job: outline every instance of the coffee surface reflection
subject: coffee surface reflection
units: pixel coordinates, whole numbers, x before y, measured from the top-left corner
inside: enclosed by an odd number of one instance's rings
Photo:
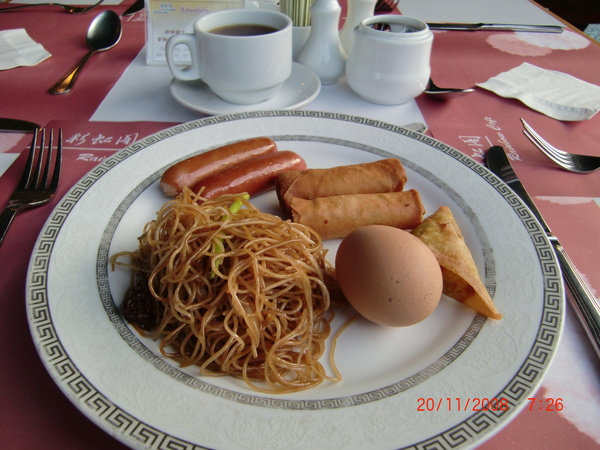
[[[276,28],[264,25],[256,24],[236,24],[232,25],[228,25],[217,27],[208,31],[211,33],[214,34],[229,36],[253,36],[269,34],[278,31]]]

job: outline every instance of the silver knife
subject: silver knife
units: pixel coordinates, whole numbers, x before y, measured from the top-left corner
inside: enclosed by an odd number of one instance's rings
[[[32,122],[21,120],[6,118],[0,118],[0,131],[15,132],[32,132],[40,128],[40,126]]]
[[[487,164],[490,170],[506,183],[525,203],[540,223],[553,247],[560,265],[565,283],[570,295],[568,297],[571,301],[576,313],[591,341],[598,356],[600,357],[600,304],[584,281],[558,240],[553,234],[515,173],[503,148],[499,146],[492,146],[487,153]]]
[[[534,32],[560,33],[564,30],[564,26],[558,25],[538,25],[516,24],[483,23],[427,23],[428,27],[433,30],[445,30],[468,31],[511,31]]]
[[[121,15],[124,16],[128,16],[133,14],[141,10],[145,7],[145,0],[137,0]]]

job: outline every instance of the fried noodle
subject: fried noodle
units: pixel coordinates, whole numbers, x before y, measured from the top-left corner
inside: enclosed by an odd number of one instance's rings
[[[238,195],[227,195],[211,200],[205,200],[187,188],[179,197],[164,204],[153,221],[146,224],[137,251],[114,254],[111,261],[146,273],[150,293],[159,305],[159,324],[148,335],[160,341],[160,352],[186,366],[198,365],[203,375],[231,375],[241,378],[256,391],[282,393],[303,390],[317,385],[327,379],[336,380],[341,378],[333,363],[334,376],[328,376],[319,359],[325,351],[325,342],[330,333],[333,316],[326,279],[333,271],[325,259],[326,251],[319,236],[309,228],[260,211],[247,200]],[[244,205],[235,213],[229,209],[236,200]],[[125,255],[132,260],[128,263],[116,261]]]

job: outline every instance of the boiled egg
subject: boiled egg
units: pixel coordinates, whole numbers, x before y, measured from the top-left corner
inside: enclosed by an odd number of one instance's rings
[[[343,239],[337,251],[335,261],[336,275],[341,291],[355,310],[367,319],[378,324],[393,327],[401,327],[413,325],[427,318],[435,309],[439,303],[442,293],[442,276],[439,264],[434,254],[421,240],[408,232],[394,227],[381,225],[370,225],[355,230]]]

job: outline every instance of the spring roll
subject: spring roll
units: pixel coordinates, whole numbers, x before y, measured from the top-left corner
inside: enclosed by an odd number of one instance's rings
[[[362,194],[340,195],[318,198],[309,200],[295,197],[290,200],[290,205],[293,221],[306,225],[314,229],[323,239],[340,238],[361,227],[373,224],[387,225],[409,230],[421,223],[425,212],[419,193],[415,190],[370,194]]]
[[[438,260],[442,269],[443,285],[443,293],[479,313],[496,320],[501,319],[502,315],[496,308],[492,299],[482,282],[471,252],[467,246],[461,231],[450,209],[442,205],[435,213],[428,217],[411,232],[420,238],[432,251]]]
[[[310,169],[299,171],[289,171],[278,174],[277,185],[277,194],[281,205],[284,210],[290,212],[289,203],[291,198],[312,199],[339,195],[377,193],[402,191],[407,180],[406,172],[401,162],[397,159],[391,158],[368,163],[340,166],[327,169]]]

